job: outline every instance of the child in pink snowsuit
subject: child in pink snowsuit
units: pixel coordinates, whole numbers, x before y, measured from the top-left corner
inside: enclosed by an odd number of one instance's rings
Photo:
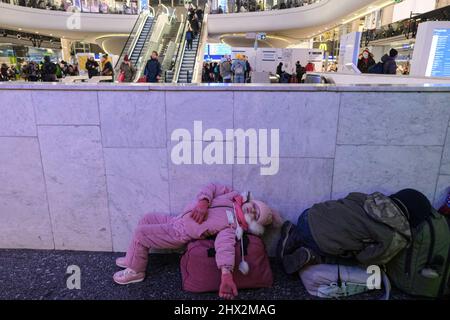
[[[150,213],[144,216],[140,221],[134,233],[133,238],[125,257],[116,259],[116,265],[127,269],[118,272],[113,276],[115,283],[124,284],[143,281],[145,277],[145,272],[147,265],[149,249],[177,249],[182,247],[190,241],[202,239],[215,235],[216,265],[222,272],[222,278],[219,295],[223,298],[231,299],[237,295],[237,289],[233,279],[232,274],[235,264],[236,229],[241,229],[259,235],[264,232],[264,227],[272,223],[273,212],[267,205],[260,201],[250,200],[245,203],[239,193],[226,186],[210,184],[203,188],[196,198],[196,202],[186,207],[183,213],[177,216]]]

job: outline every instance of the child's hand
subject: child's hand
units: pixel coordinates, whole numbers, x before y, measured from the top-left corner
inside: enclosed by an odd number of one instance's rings
[[[222,273],[221,280],[221,282],[219,292],[219,297],[229,300],[233,299],[238,295],[238,291],[232,275],[230,272],[225,272],[227,273]]]
[[[205,200],[200,200],[197,205],[193,210],[191,214],[191,216],[195,222],[196,221],[198,224],[202,224],[207,219],[208,209],[209,204],[208,200],[204,199]]]

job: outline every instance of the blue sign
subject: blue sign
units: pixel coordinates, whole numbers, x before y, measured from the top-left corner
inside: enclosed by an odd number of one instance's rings
[[[219,60],[225,55],[231,55],[231,47],[225,44],[219,43],[215,43],[211,44],[206,44],[205,49],[204,60],[208,61],[213,60]]]

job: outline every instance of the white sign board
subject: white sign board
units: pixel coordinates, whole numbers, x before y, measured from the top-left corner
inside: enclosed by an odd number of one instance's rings
[[[354,32],[341,36],[340,43],[340,47],[339,58],[338,62],[339,72],[348,72],[344,65],[354,63],[352,64],[357,65],[361,39],[361,32]]]
[[[411,63],[411,75],[419,77],[450,77],[450,21],[442,21],[440,22],[426,22],[419,24],[418,34],[417,32],[416,42]]]

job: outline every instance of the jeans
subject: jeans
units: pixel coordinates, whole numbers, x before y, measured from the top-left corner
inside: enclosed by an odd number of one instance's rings
[[[308,220],[309,212],[309,208],[302,213],[298,219],[296,227],[296,231],[298,232],[300,239],[304,246],[310,249],[311,249],[320,255],[323,255],[317,244],[314,239],[310,229]]]
[[[242,75],[238,74],[240,75],[235,75],[234,78],[234,83],[245,83],[245,77],[243,73]]]

